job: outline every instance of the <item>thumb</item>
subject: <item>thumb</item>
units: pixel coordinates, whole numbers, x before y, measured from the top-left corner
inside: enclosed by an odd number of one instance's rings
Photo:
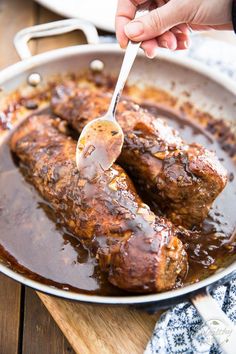
[[[133,20],[126,25],[124,29],[126,36],[130,39],[136,41],[142,41],[151,39],[159,36],[173,27],[183,22],[183,9],[182,12],[178,5],[178,1],[170,1],[162,6],[151,11],[146,15],[145,15]]]

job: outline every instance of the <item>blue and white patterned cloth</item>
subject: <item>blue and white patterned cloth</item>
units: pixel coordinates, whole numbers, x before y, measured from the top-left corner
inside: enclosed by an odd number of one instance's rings
[[[152,336],[144,353],[145,354],[222,354],[222,352],[209,331],[207,325],[203,321],[194,306],[188,301],[173,307],[162,315],[156,325]],[[232,79],[236,81],[236,47],[226,43],[195,35],[192,39],[192,45],[190,49],[184,53],[178,54],[200,61],[214,69],[222,72]],[[236,324],[236,275],[229,284],[223,285],[216,287],[212,294],[222,309],[232,321]]]
[[[207,326],[203,321],[194,306],[189,302],[185,302],[171,308],[171,309],[161,315],[161,316],[155,327],[153,334],[144,353],[145,354],[221,354],[222,352],[210,333]],[[226,314],[235,325],[236,323],[236,275],[229,284],[217,286],[213,291],[212,295]]]

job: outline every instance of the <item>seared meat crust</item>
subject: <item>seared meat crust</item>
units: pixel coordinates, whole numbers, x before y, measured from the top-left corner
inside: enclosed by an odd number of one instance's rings
[[[117,118],[125,134],[124,146],[118,162],[128,171],[142,189],[157,203],[159,208],[176,224],[190,228],[200,224],[206,217],[213,202],[226,185],[227,175],[225,170],[214,153],[195,143],[187,145],[180,137],[177,131],[168,126],[163,120],[155,117],[147,111],[141,108],[136,104],[123,99],[118,105]],[[79,87],[69,81],[67,84],[56,86],[52,98],[52,108],[55,114],[68,121],[71,126],[79,132],[90,120],[103,115],[106,111],[111,98],[109,94],[92,87]]]
[[[185,275],[187,267],[187,257],[182,243],[177,236],[181,231],[164,218],[156,217],[150,209],[138,196],[132,183],[122,168],[115,165],[98,178],[89,181],[81,177],[76,167],[75,158],[76,143],[69,137],[59,132],[57,128],[58,121],[46,115],[31,117],[21,125],[11,138],[11,148],[28,168],[28,174],[31,181],[44,198],[49,201],[67,228],[77,237],[94,251],[102,268],[107,271],[109,281],[120,288],[131,291],[146,293],[166,290],[175,287],[177,278]]]

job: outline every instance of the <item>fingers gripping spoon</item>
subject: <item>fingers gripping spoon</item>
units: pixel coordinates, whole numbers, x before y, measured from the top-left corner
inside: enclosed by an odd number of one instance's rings
[[[76,151],[76,162],[78,170],[88,179],[92,179],[104,171],[110,168],[119,155],[120,155],[124,139],[124,135],[122,130],[115,117],[116,109],[122,93],[125,84],[139,49],[141,42],[135,42],[129,41],[125,54],[115,89],[107,113],[101,117],[93,120],[84,127],[79,138]],[[138,7],[135,17],[136,18],[148,11],[150,2],[148,2]]]

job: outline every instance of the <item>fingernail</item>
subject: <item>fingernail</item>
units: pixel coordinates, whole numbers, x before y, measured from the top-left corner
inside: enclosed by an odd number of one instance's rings
[[[176,49],[176,45],[173,43],[168,44],[168,42],[166,41],[161,41],[160,44],[161,47],[166,48],[171,50],[175,50]]]
[[[171,43],[171,45],[169,47],[170,50],[175,51],[177,47],[177,46],[175,43]]]
[[[161,47],[169,49],[167,48],[169,48],[168,45],[167,41],[161,41],[160,44]]]
[[[146,55],[149,59],[153,59],[155,56],[155,52],[149,53],[145,52],[147,53],[145,53]]]
[[[184,41],[184,47],[187,49],[189,45],[188,41]]]
[[[125,49],[127,46],[127,44],[125,43],[121,43],[120,45],[121,49]]]
[[[144,32],[144,27],[142,22],[138,21],[133,21],[129,23],[125,26],[125,32],[127,36],[132,38],[135,37],[142,35]]]
[[[183,42],[183,45],[185,49],[188,49],[190,45],[191,41],[190,43],[190,40],[187,40]]]

